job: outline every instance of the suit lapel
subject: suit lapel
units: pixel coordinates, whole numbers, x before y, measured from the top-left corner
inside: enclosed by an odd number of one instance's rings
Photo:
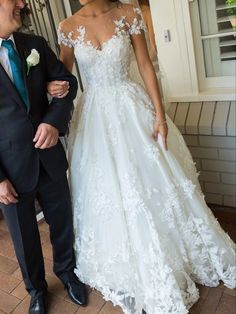
[[[14,84],[10,78],[8,74],[0,63],[0,80],[3,80],[4,87],[6,83],[6,85],[7,89],[8,87],[9,89],[10,94],[12,94],[19,104],[22,106],[22,101],[16,89]]]

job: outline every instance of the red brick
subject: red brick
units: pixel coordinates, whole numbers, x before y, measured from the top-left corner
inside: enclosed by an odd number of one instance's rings
[[[110,302],[106,302],[105,304],[99,312],[99,314],[121,314],[123,313],[119,306],[114,307],[112,303]]]
[[[54,295],[63,299],[67,296],[67,292],[64,288],[64,286],[61,282],[55,275],[51,276],[52,275],[47,275],[46,278],[48,285],[48,289],[50,293]]]
[[[222,298],[220,303],[215,313],[216,314],[235,314],[236,310],[236,298],[233,297],[225,294]]]
[[[45,242],[42,247],[43,251],[43,256],[48,259],[51,260],[53,260],[52,252],[52,248],[51,243]]]
[[[202,306],[204,302],[204,299],[202,298],[200,298],[197,303],[194,304],[191,309],[190,308],[189,314],[199,314]]]
[[[51,294],[49,294],[47,298],[47,304],[48,314],[74,314],[78,310],[78,306],[75,304],[73,304]],[[91,312],[90,314],[92,314]]]
[[[22,300],[28,295],[28,292],[26,291],[24,282],[23,281],[10,293],[13,295],[18,298]]]
[[[41,244],[43,245],[45,243],[50,243],[50,237],[49,232],[43,231],[45,230],[40,230],[40,234]]]
[[[230,289],[226,287],[225,286],[224,294],[226,294],[232,296],[236,298],[236,289]]]
[[[21,282],[23,279],[22,274],[20,268],[18,267],[12,274],[12,276],[20,280]]]
[[[199,313],[200,314],[213,314],[216,310],[218,306],[220,300],[222,296],[224,289],[218,287],[216,288],[211,288],[208,295],[207,299],[204,302]]]
[[[44,258],[44,260],[45,270],[46,274],[54,276],[52,275],[54,275],[53,268],[53,262],[50,260],[46,258]]]
[[[203,300],[207,298],[205,297],[207,297],[210,290],[210,288],[205,286],[199,285],[198,286],[200,296]]]
[[[49,232],[49,227],[47,223],[46,224],[45,220],[41,220],[38,224],[39,230],[42,230],[46,232]]]
[[[17,298],[4,292],[0,290],[0,310],[1,310],[6,313],[11,313],[14,309],[20,302],[21,301]]]
[[[18,268],[18,264],[17,262],[10,259],[4,256],[0,255],[0,271],[4,273],[11,274]]]
[[[16,258],[14,249],[11,238],[10,239],[9,232],[4,230],[0,229],[0,254],[3,256],[7,257],[16,261]]]
[[[30,296],[27,296],[14,310],[11,314],[24,314],[28,313],[29,306],[30,302]]]
[[[7,231],[8,231],[8,228],[4,219],[0,219],[0,229]]]
[[[0,272],[0,289],[6,292],[7,293],[11,293],[12,290],[19,285],[20,282],[21,281],[13,277],[8,274],[7,274]]]

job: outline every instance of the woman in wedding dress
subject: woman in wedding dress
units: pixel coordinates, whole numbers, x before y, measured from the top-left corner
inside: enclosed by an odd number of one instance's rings
[[[70,130],[69,153],[71,189],[74,212],[75,245],[77,264],[76,274],[85,283],[101,291],[105,298],[120,306],[125,314],[141,314],[143,309],[147,314],[186,314],[191,306],[198,300],[199,296],[195,283],[216,287],[221,280],[229,289],[236,286],[235,245],[224,232],[206,204],[200,188],[194,162],[179,131],[164,112],[156,77],[146,46],[144,31],[145,28],[140,9],[117,1],[101,0],[79,0],[84,7],[74,15],[63,21],[59,28],[59,42],[61,46],[61,59],[70,71],[75,58],[86,81],[84,92],[74,113]],[[140,72],[146,86],[146,91],[139,85],[133,82],[129,75],[130,57],[133,46]]]

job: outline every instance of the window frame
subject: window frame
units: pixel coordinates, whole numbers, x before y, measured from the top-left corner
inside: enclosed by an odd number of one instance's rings
[[[204,52],[203,41],[204,40],[211,36],[202,36],[201,31],[201,24],[199,12],[199,7],[198,2],[198,0],[191,1],[190,8],[190,14],[192,25],[193,37],[195,49],[196,63],[198,71],[199,89],[204,90],[216,88],[230,88],[235,86],[235,81],[234,76],[223,76],[213,77],[207,77],[206,72]],[[206,37],[203,40],[202,37]],[[236,32],[231,32],[234,33]]]

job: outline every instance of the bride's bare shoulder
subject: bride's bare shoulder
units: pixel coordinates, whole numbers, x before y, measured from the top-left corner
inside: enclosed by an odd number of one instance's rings
[[[120,8],[123,16],[132,17],[134,17],[135,13],[140,9],[136,7],[132,4],[128,4],[120,3]]]
[[[130,13],[128,12],[133,12],[134,9],[134,5],[133,4],[129,4],[123,3],[120,2],[118,7],[124,12]]]
[[[60,22],[59,27],[59,29],[66,33],[68,33],[78,28],[81,23],[80,18],[77,12],[76,13]]]

